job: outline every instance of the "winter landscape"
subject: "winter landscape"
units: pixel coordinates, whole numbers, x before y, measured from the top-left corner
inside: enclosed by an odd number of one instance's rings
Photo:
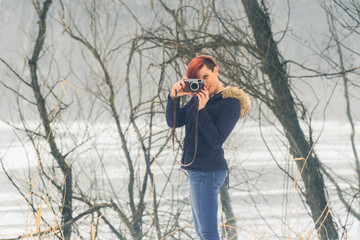
[[[0,42],[0,162],[0,239],[197,239],[193,226],[188,189],[188,176],[174,160],[181,158],[181,148],[184,130],[178,128],[173,149],[171,131],[165,120],[166,103],[171,86],[183,76],[190,58],[200,54],[211,55],[217,60],[222,84],[241,87],[251,96],[252,108],[250,115],[240,120],[224,146],[230,170],[230,188],[223,186],[220,191],[218,221],[222,239],[360,239],[360,165],[359,156],[360,46],[360,5],[358,1],[318,0],[285,1],[229,0],[163,1],[83,0],[79,1],[59,0],[0,0]]]

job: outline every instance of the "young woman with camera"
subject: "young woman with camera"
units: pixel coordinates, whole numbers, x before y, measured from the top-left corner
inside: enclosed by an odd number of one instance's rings
[[[190,200],[196,234],[202,239],[219,239],[217,218],[218,208],[218,195],[219,189],[226,179],[228,175],[228,166],[224,155],[223,144],[230,134],[238,120],[249,112],[250,108],[250,102],[248,96],[241,89],[229,86],[224,88],[218,77],[219,72],[215,60],[209,56],[201,55],[192,59],[187,68],[186,77],[174,84],[168,97],[168,102],[166,112],[166,119],[169,127],[181,127],[185,125],[185,137],[183,143],[183,153],[181,161],[181,167],[187,171],[189,176],[190,190]],[[189,82],[194,81],[190,79],[202,79],[204,86],[195,91],[189,89]],[[180,107],[180,100],[177,98],[184,95],[192,95],[192,97],[184,106]]]

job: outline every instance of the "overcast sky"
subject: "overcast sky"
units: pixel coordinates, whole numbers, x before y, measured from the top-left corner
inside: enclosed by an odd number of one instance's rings
[[[318,68],[331,72],[324,63],[302,44],[307,44],[319,52],[327,44],[328,34],[328,28],[324,12],[319,5],[319,1],[311,0],[289,0],[290,6],[286,0],[270,1],[271,5],[269,7],[272,20],[272,27],[277,39],[282,38],[282,32],[288,23],[289,30],[279,45],[280,50],[283,56],[287,59],[295,60],[317,69]],[[10,64],[26,78],[28,75],[28,69],[24,69],[25,57],[29,56],[34,43],[32,40],[36,35],[36,28],[37,16],[32,5],[31,1],[17,0],[0,0],[0,43],[0,56]],[[307,89],[305,84],[309,83],[316,88],[316,93],[321,99],[321,104],[325,104],[326,100],[332,90],[328,88],[321,82],[315,79],[305,79],[304,82],[298,81],[297,86],[301,89]],[[13,94],[0,85],[0,112],[1,116],[5,116],[10,110],[14,108],[14,99],[8,97]],[[331,104],[331,112],[328,113],[330,117],[344,114],[344,106],[342,87],[335,92],[335,97]],[[58,17],[59,11],[51,10],[52,17],[48,24],[49,24],[47,37],[51,38],[56,41],[57,38],[61,38],[61,25],[53,20]],[[138,0],[136,1],[128,1],[132,10],[144,18],[149,17],[148,7],[145,5],[150,2]],[[2,63],[0,63],[0,77],[2,81],[11,85],[17,80],[8,72]],[[127,19],[131,19],[127,12],[122,15],[124,33],[128,34],[131,29],[132,22]],[[359,39],[359,35],[346,39],[348,45],[355,50],[360,52]],[[311,105],[314,101],[314,94],[306,90],[298,92]],[[63,48],[56,51],[57,55],[70,50],[65,41],[62,44]],[[295,71],[291,71],[292,75],[299,76],[305,74],[304,72]],[[359,66],[360,62],[358,58],[349,61],[353,61],[355,65]],[[235,1],[229,0],[224,0],[224,4],[234,4]],[[58,4],[54,2],[52,6],[54,8]]]

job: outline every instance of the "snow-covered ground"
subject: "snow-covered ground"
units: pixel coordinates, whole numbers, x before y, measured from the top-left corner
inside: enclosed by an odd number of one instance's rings
[[[301,185],[301,180],[296,166],[288,154],[286,146],[280,143],[281,135],[271,126],[262,128],[263,135],[272,152],[271,156],[261,138],[258,125],[249,121],[244,125],[239,123],[225,146],[231,171],[230,182],[230,193],[233,207],[238,220],[237,224],[240,239],[281,239],[288,238],[298,233],[305,235],[309,232],[315,233],[312,221],[303,205],[299,192],[295,190],[294,185],[278,167],[275,161],[284,169],[290,172]],[[347,123],[327,122],[318,143],[314,147],[322,162],[331,168],[340,178],[355,179],[354,164],[352,160],[352,154],[349,143],[349,136],[350,130]],[[32,216],[28,214],[28,206],[22,197],[12,185],[1,169],[0,178],[1,189],[0,194],[0,237],[18,236],[31,226],[35,226],[35,220],[31,222]],[[26,174],[28,171],[26,167],[30,163],[33,169],[36,167],[36,159],[30,145],[21,145],[12,132],[11,128],[3,124],[0,124],[1,145],[0,152],[7,169],[18,178],[27,178]],[[117,155],[121,154],[118,143],[114,140],[111,145],[109,139],[103,138],[103,144],[107,149],[104,161],[111,182],[124,182],[123,186],[119,186],[119,191],[124,191],[126,197],[126,165],[118,162]],[[345,211],[337,196],[336,190],[331,182],[327,182],[329,195],[336,220],[343,225],[347,221],[349,230],[347,239],[358,239],[360,223]],[[166,176],[173,168],[172,153],[168,162],[159,160],[156,178],[159,189]],[[179,179],[186,180],[186,174],[176,166],[171,180],[175,182]],[[77,160],[89,164],[86,166],[96,168],[96,154],[90,159],[91,154],[87,153],[86,158]],[[179,190],[178,197],[187,200],[187,186],[185,181]],[[187,205],[182,213],[182,219],[192,219]],[[338,183],[347,190],[348,186],[339,178]],[[85,177],[79,182],[86,187],[88,181]],[[28,161],[23,146],[32,160]],[[43,212],[49,214],[49,210],[44,206]],[[161,207],[166,208],[167,204],[164,200]],[[316,123],[317,129],[321,127],[321,123]],[[21,172],[25,173],[21,176],[15,175]],[[219,223],[222,221],[219,212]],[[360,142],[358,136],[357,146]],[[32,223],[26,227],[26,223]],[[90,227],[84,225],[85,229]]]

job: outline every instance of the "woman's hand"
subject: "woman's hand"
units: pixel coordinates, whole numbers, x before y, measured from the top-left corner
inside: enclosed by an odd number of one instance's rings
[[[205,88],[206,89],[202,89],[200,93],[199,91],[196,95],[198,96],[199,103],[198,110],[199,111],[205,107],[209,99],[209,93],[207,89]]]
[[[170,96],[174,101],[175,97],[178,97],[184,95],[188,95],[191,93],[189,92],[184,92],[183,90],[185,86],[185,84],[184,80],[189,78],[185,77],[183,77],[182,80],[181,80],[173,85],[171,91]]]

